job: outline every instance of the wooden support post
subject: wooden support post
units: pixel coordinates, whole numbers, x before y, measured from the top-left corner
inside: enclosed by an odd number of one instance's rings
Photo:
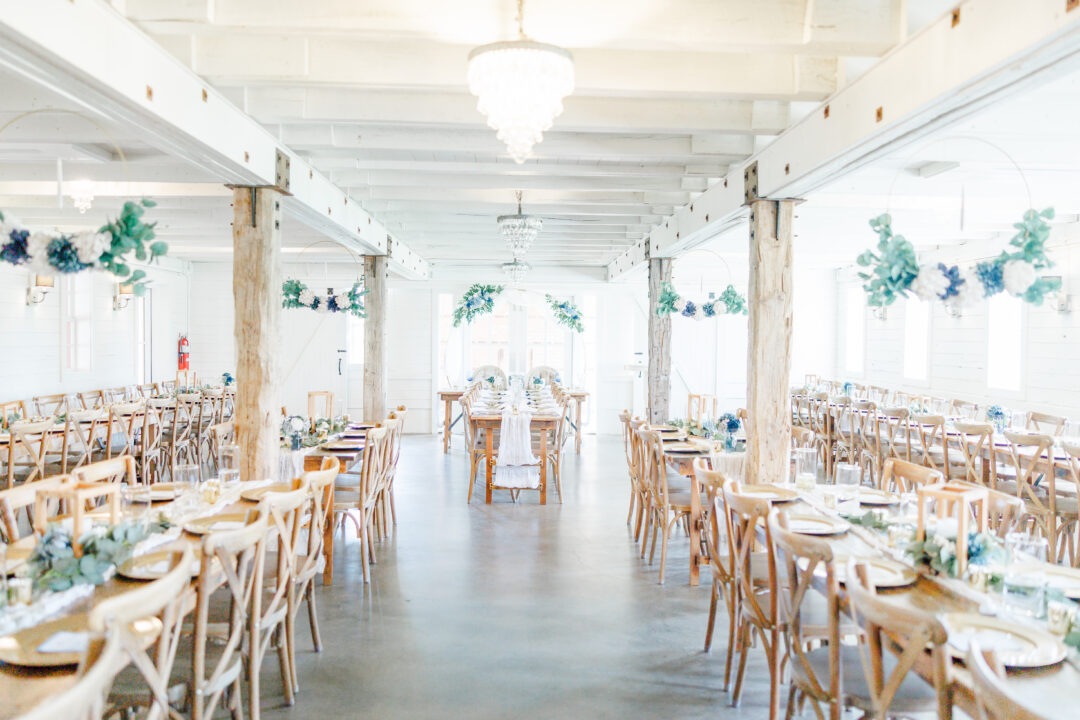
[[[366,307],[363,400],[364,422],[375,423],[382,422],[387,416],[387,363],[386,324],[388,309],[387,256],[364,256],[364,284],[369,293],[364,297]]]
[[[279,323],[281,298],[280,244],[281,193],[273,188],[235,187],[233,197],[233,289],[235,310],[234,331],[237,350],[237,392],[234,415],[236,441],[241,449],[240,476],[242,480],[276,479],[279,471],[280,379],[278,364],[281,348]]]
[[[669,314],[659,318],[656,311],[663,283],[671,282],[671,258],[649,258],[649,307],[648,330],[649,341],[648,370],[648,416],[650,424],[662,424],[669,419],[671,353],[671,319]]]
[[[793,200],[755,200],[751,203],[748,304],[749,312],[747,365],[747,436],[746,483],[786,482],[789,471],[791,421],[788,396],[792,329],[792,236]]]

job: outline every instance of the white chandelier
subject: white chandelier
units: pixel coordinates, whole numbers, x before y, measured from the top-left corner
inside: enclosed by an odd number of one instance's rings
[[[523,163],[535,144],[542,141],[542,133],[550,128],[554,120],[563,111],[562,100],[574,90],[574,70],[572,55],[563,48],[529,40],[523,30],[523,0],[518,0],[518,40],[488,44],[475,48],[468,56],[468,83],[470,92],[478,98],[477,108],[487,119],[489,126],[497,131],[497,138],[506,143],[509,153],[518,164]]]
[[[526,274],[532,267],[519,259],[516,259],[509,263],[503,263],[502,268],[503,272],[509,277],[512,283],[519,284],[523,281]]]
[[[512,252],[515,260],[522,260],[542,228],[542,219],[534,216],[529,216],[522,214],[522,192],[517,190],[516,195],[518,206],[516,214],[499,216],[497,220],[501,234]]]

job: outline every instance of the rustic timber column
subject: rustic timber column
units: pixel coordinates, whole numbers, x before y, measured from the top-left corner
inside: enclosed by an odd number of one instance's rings
[[[789,469],[791,421],[788,395],[792,328],[792,234],[793,200],[755,200],[751,203],[748,302],[749,313],[747,369],[747,434],[746,483],[772,483],[786,481]]]
[[[387,256],[364,256],[364,284],[369,293],[364,297],[366,310],[363,397],[364,421],[371,423],[383,422],[387,414],[387,361],[386,328],[388,309]]]
[[[242,480],[276,479],[278,474],[280,402],[280,377],[278,358],[282,350],[279,323],[281,300],[280,241],[281,193],[273,188],[236,187],[233,196],[233,288],[235,311],[234,330],[237,353],[236,381],[237,385],[234,420],[236,442],[241,449],[240,476]]]
[[[671,258],[649,258],[649,307],[648,330],[649,341],[648,370],[648,419],[651,424],[665,423],[669,416],[671,353],[671,319],[669,314],[659,318],[656,312],[658,301],[663,283],[671,282]]]

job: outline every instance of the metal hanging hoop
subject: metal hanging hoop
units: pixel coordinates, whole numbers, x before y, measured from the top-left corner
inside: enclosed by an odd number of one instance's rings
[[[305,246],[297,255],[296,263],[300,263],[303,254],[313,247],[318,245],[327,244],[331,245],[338,249],[345,251],[351,258],[357,270],[357,283],[363,284],[364,278],[364,273],[363,262],[360,255],[356,253],[351,249],[327,239],[320,239],[312,242]],[[324,273],[326,272],[326,268],[324,268]]]
[[[721,283],[721,286],[733,285],[733,275],[729,265],[720,253],[710,248],[698,247],[691,250],[682,255],[675,258],[676,262],[696,253],[707,253],[717,258],[724,267],[727,275],[727,284]],[[704,274],[699,280],[699,292],[705,293],[704,281],[705,282]]]

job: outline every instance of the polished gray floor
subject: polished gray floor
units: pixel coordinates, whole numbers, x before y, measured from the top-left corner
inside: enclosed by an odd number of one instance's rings
[[[359,547],[351,534],[335,556],[335,584],[318,592],[325,650],[314,654],[306,629],[300,632],[298,666],[301,688],[294,708],[282,708],[272,659],[263,668],[265,718],[605,718],[609,717],[756,718],[767,717],[767,684],[761,650],[752,651],[742,706],[733,710],[723,689],[724,619],[711,655],[701,652],[709,598],[708,573],[701,587],[688,587],[687,539],[677,535],[673,538],[666,585],[657,584],[657,568],[641,561],[625,524],[629,489],[620,439],[587,437],[581,455],[568,454],[564,464],[564,502],[538,506],[534,492],[514,504],[504,491],[491,506],[484,506],[482,492],[467,506],[466,462],[457,436],[455,452],[444,456],[437,436],[407,436],[397,480],[398,523],[393,538],[379,545],[371,585],[362,584]]]

